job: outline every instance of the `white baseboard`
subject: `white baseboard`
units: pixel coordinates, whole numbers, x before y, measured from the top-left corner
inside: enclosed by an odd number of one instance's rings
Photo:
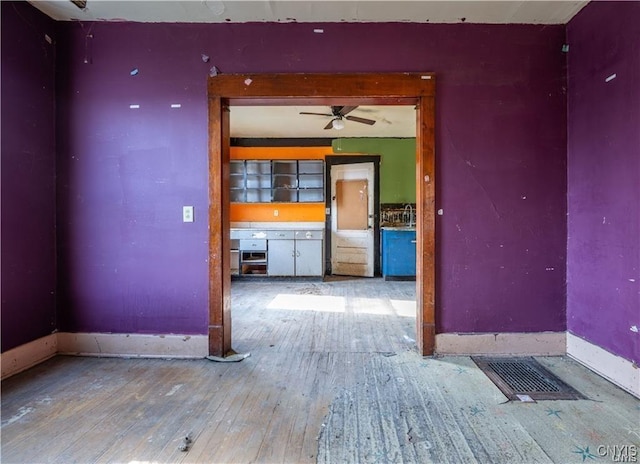
[[[537,332],[535,333],[487,333],[483,334],[445,333],[436,335],[436,353],[443,355],[524,355],[530,356],[535,355],[543,356],[548,355],[564,355],[566,351],[566,332]]]
[[[640,370],[637,365],[628,360],[610,352],[567,331],[567,355],[633,395],[640,398]]]
[[[1,373],[1,378],[4,379],[30,368],[56,355],[58,351],[57,342],[57,334],[52,334],[6,351],[0,355]]]
[[[83,333],[58,333],[58,354],[110,357],[137,357],[160,358],[204,358],[208,353],[208,335],[177,335],[173,334],[161,335],[133,334]]]

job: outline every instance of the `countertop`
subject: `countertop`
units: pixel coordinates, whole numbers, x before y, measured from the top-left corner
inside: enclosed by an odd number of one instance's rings
[[[230,226],[231,229],[251,229],[274,230],[324,230],[325,226],[325,222],[232,222]]]
[[[416,231],[416,227],[404,226],[382,226],[381,229],[384,230],[403,231]]]
[[[325,222],[232,222],[230,226],[231,229],[251,229],[274,230],[325,230]],[[400,226],[382,226],[381,230],[408,231],[416,231],[416,226]]]

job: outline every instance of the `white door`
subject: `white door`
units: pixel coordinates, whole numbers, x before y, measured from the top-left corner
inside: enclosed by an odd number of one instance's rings
[[[331,170],[331,254],[332,274],[373,277],[374,265],[374,166],[373,162],[339,165],[332,165]]]

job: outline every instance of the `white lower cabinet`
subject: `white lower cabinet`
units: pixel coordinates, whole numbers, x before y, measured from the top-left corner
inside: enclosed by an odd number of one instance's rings
[[[268,233],[268,266],[267,275],[272,276],[323,276],[323,231],[274,231]]]
[[[322,264],[323,260],[322,251],[322,240],[305,240],[295,240],[296,267],[295,271],[297,276],[322,276],[323,272],[323,268]]]
[[[269,276],[294,276],[296,260],[295,255],[295,240],[291,239],[272,239],[268,241],[268,270],[267,272]]]
[[[321,277],[324,272],[324,261],[323,250],[324,231],[320,229],[313,230],[271,229],[266,229],[237,228],[231,230],[231,275],[257,275],[290,277],[294,276],[307,277]]]

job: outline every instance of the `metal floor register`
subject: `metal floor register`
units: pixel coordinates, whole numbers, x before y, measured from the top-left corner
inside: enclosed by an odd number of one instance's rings
[[[471,357],[477,365],[510,400],[522,400],[528,396],[533,400],[567,400],[586,399],[583,395],[550,372],[532,357],[505,358],[501,357]]]

